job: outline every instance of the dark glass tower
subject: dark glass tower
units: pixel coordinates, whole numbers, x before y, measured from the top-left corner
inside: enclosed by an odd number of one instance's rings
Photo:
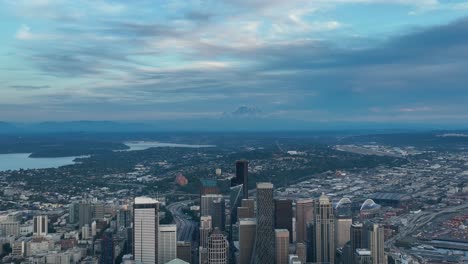
[[[276,199],[275,202],[275,229],[287,229],[289,232],[289,237],[290,241],[288,242],[292,243],[292,223],[293,213],[292,204],[292,200],[286,199]]]
[[[273,188],[273,184],[269,183],[257,183],[257,222],[256,237],[253,258],[251,262],[253,264],[271,263],[275,258],[275,242],[274,219],[274,211]]]
[[[246,160],[238,160],[240,161],[236,161],[236,170],[235,185],[243,184],[243,197],[244,199],[248,199],[248,161]]]
[[[114,262],[114,249],[113,234],[111,230],[106,230],[103,235],[101,243],[102,251],[100,261],[101,264],[113,264]]]

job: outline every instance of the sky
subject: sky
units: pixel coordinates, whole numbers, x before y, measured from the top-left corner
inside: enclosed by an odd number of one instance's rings
[[[168,0],[161,1],[84,0],[0,0],[0,121],[25,122],[89,120],[179,122],[203,120],[241,123],[244,118],[281,125],[292,120],[295,126],[338,123],[349,124],[434,124],[455,126],[466,123],[468,114],[468,1],[440,0]]]

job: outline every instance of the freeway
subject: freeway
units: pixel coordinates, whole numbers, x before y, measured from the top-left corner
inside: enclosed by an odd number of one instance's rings
[[[191,199],[186,201],[182,201],[173,203],[168,205],[167,208],[171,213],[177,226],[177,231],[178,241],[185,241],[192,242],[195,233],[197,228],[197,223],[193,221],[183,214],[182,210],[187,204],[191,202]]]

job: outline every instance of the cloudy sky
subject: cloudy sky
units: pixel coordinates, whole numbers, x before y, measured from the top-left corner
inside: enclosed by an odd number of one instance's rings
[[[401,123],[460,124],[468,121],[468,1],[444,0],[205,0],[124,1],[98,0],[0,0],[0,121],[95,120],[149,121],[172,120],[211,120],[246,116],[268,120],[295,120],[299,123]]]

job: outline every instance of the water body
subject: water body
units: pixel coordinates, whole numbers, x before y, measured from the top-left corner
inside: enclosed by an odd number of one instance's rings
[[[125,142],[124,144],[130,147],[129,149],[125,150],[126,151],[130,151],[143,150],[151,148],[160,147],[164,147],[185,148],[200,148],[215,147],[215,145],[200,145],[186,144],[166,143],[159,142],[153,141],[136,141],[134,142]]]
[[[73,160],[78,157],[64,157],[42,158],[33,158],[29,157],[31,153],[14,153],[12,154],[0,154],[0,171],[12,170],[27,169],[55,168],[66,165],[74,164]]]

